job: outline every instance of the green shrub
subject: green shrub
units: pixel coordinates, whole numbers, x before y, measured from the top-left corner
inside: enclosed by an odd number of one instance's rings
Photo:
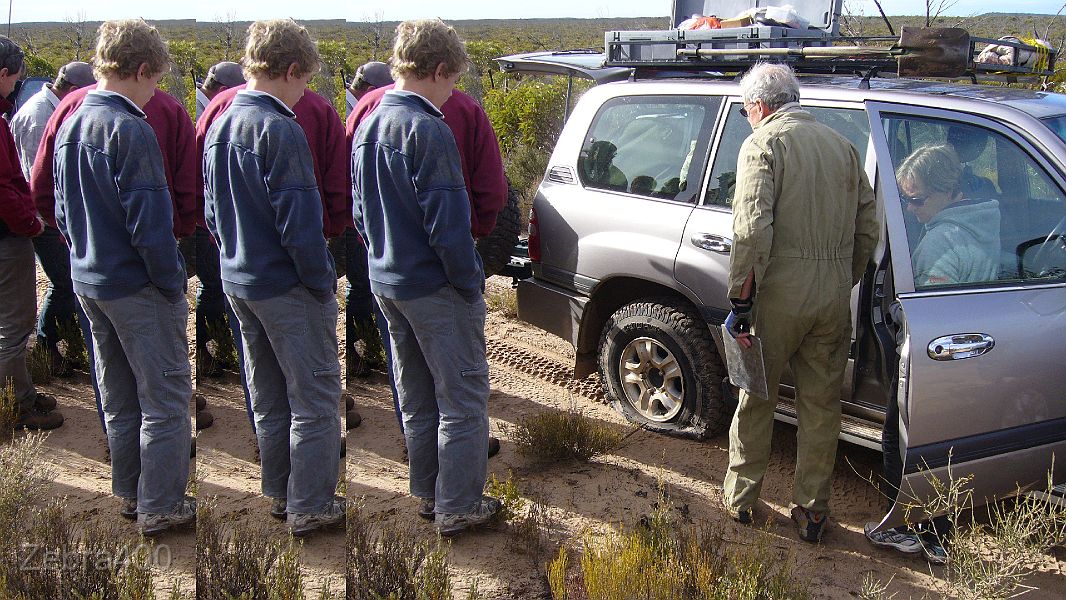
[[[552,463],[572,460],[582,462],[615,449],[622,441],[623,435],[612,426],[591,419],[574,406],[565,411],[551,410],[520,418],[508,431],[520,454],[542,463]]]
[[[514,288],[506,287],[508,288],[493,288],[486,291],[485,299],[487,308],[490,312],[497,312],[508,318],[514,319],[518,317],[517,302],[517,297]]]
[[[26,356],[27,366],[31,380],[36,384],[41,385],[45,385],[53,381],[54,375],[52,367],[51,355],[46,345],[38,343],[33,345]]]

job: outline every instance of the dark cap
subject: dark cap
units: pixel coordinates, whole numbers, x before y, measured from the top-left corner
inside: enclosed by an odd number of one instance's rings
[[[381,62],[373,61],[360,66],[357,70],[353,82],[353,88],[363,84],[375,87],[383,87],[394,83],[390,69],[385,63]]]
[[[95,84],[96,82],[92,67],[88,63],[79,61],[68,63],[60,68],[55,82],[61,87],[69,87],[80,88]]]
[[[230,88],[245,84],[246,82],[241,65],[234,62],[225,61],[214,65],[209,69],[205,80],[203,84],[205,88],[218,87],[218,86]]]

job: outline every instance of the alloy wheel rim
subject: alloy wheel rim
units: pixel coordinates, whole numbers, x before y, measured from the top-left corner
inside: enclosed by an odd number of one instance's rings
[[[666,422],[676,417],[683,407],[684,391],[684,381],[682,369],[673,353],[657,340],[647,337],[638,337],[627,344],[620,354],[619,363],[619,374],[626,401],[643,417],[653,422]]]

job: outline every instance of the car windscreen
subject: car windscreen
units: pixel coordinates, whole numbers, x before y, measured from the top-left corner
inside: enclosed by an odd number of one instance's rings
[[[1053,117],[1042,119],[1042,120],[1052,131],[1066,142],[1066,114]]]

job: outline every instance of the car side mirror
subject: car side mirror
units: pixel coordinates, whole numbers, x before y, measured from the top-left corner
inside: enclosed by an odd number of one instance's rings
[[[1053,233],[1045,237],[1032,239],[1017,245],[1016,253],[1018,260],[1018,277],[1022,279],[1045,278],[1061,278],[1066,276],[1066,236],[1057,233]]]

